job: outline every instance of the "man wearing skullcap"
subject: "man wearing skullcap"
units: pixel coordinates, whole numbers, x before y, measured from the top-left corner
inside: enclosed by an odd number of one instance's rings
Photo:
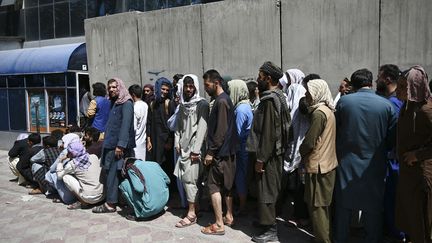
[[[366,69],[359,69],[351,75],[351,83],[355,93],[341,97],[336,106],[336,121],[337,133],[336,146],[338,161],[337,173],[335,187],[335,216],[334,243],[348,242],[350,220],[352,211],[361,210],[363,222],[366,233],[365,242],[382,242],[383,205],[385,184],[387,153],[388,149],[392,147],[394,140],[397,115],[393,105],[386,99],[375,94],[372,88],[372,73]]]
[[[259,214],[259,222],[262,227],[262,231],[251,239],[256,242],[278,241],[276,222],[276,214],[275,205],[281,189],[281,185],[283,165],[283,158],[288,144],[289,128],[291,120],[289,111],[284,94],[278,87],[279,80],[283,75],[282,70],[271,62],[266,62],[260,67],[257,81],[261,96],[260,104],[254,114],[253,122],[247,142],[247,149],[251,154],[255,161],[254,165],[257,178],[258,204]]]

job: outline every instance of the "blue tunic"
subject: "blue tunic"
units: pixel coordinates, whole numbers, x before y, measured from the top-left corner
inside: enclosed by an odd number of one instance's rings
[[[155,162],[137,160],[134,164],[142,174],[145,180],[146,191],[144,190],[144,186],[137,174],[132,170],[128,170],[129,178],[123,181],[119,186],[121,191],[130,205],[133,206],[136,217],[141,218],[145,218],[153,216],[157,214],[163,210],[169,198],[169,192],[168,185],[170,181],[167,175],[161,168],[159,164]]]
[[[105,132],[105,127],[108,120],[110,109],[111,104],[109,100],[105,97],[97,96],[96,98],[95,96],[96,104],[96,111],[92,126],[97,129],[101,132]]]
[[[339,101],[336,108],[337,132],[337,155],[339,163],[335,188],[335,201],[338,206],[348,209],[354,209],[368,211],[382,211],[386,170],[386,151],[390,148],[394,146],[395,127],[397,120],[397,114],[392,104],[386,99],[377,95],[371,89],[361,89],[356,93],[343,96]]]

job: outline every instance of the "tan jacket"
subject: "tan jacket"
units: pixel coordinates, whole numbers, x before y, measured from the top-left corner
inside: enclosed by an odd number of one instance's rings
[[[319,174],[318,173],[324,174],[331,171],[336,168],[338,164],[336,154],[336,124],[335,117],[333,113],[328,107],[323,105],[317,108],[317,110],[322,111],[325,115],[327,119],[325,127],[321,135],[319,136],[315,146],[310,154],[303,159],[307,173]]]

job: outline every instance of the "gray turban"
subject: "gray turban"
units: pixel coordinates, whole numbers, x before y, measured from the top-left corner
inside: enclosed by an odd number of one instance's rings
[[[278,80],[283,77],[283,73],[282,69],[277,66],[273,63],[269,61],[267,61],[261,66],[259,70],[268,74],[272,77],[276,78],[276,80]]]

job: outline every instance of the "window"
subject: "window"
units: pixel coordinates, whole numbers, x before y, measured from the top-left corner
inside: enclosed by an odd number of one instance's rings
[[[71,0],[70,3],[71,26],[71,35],[74,36],[79,36],[84,35],[84,20],[86,17],[86,0]]]
[[[0,87],[7,87],[7,81],[6,76],[0,76]]]
[[[57,74],[49,74],[45,75],[45,83],[46,87],[64,87],[65,85],[65,74],[61,73]]]
[[[65,75],[67,75],[67,86],[70,87],[76,87],[76,76],[75,76],[76,74],[72,72],[69,72]]]
[[[43,75],[26,75],[25,77],[26,83],[26,87],[43,87],[44,85]]]
[[[55,38],[69,37],[70,35],[69,22],[69,3],[67,2],[64,2],[60,3],[56,3],[54,9],[55,9],[54,13],[55,17]]]
[[[38,12],[38,8],[34,7],[36,8],[29,8],[25,9],[25,13],[26,35],[26,41],[39,40],[39,23]]]
[[[38,4],[38,0],[25,0],[25,5],[26,7],[30,7],[37,6]]]
[[[67,119],[68,125],[73,124],[77,124],[77,103],[76,105],[77,100],[76,93],[76,89],[67,89],[67,103],[68,121]]]
[[[10,129],[13,130],[23,130],[21,131],[27,130],[26,119],[26,106],[26,101],[25,90],[23,89],[10,89],[9,91],[8,89],[9,99],[9,106],[8,106],[10,111],[24,111],[22,112],[11,112],[9,113]]]
[[[16,75],[18,76],[8,76],[7,81],[8,79],[8,87],[25,87],[24,80],[24,76],[20,76]]]
[[[2,115],[0,117],[0,130],[9,130],[9,114],[8,103],[7,90],[5,89],[0,89],[0,110],[2,111]]]
[[[54,30],[53,11],[53,5],[44,5],[46,6],[42,6],[39,8],[40,24],[40,38],[43,39],[50,39],[54,38]]]

